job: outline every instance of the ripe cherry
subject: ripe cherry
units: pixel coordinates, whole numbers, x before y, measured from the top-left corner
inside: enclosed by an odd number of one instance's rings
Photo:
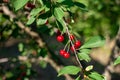
[[[64,37],[62,35],[58,35],[60,36],[57,36],[57,41],[59,42],[63,42],[64,41]]]
[[[32,9],[35,8],[35,5],[31,3],[27,3],[27,5],[26,6]]]
[[[57,36],[61,35],[61,34],[60,30],[57,30],[56,32]]]
[[[74,35],[70,35],[70,39],[73,40],[75,38]]]
[[[65,50],[60,50],[60,52],[59,52],[62,57],[66,52],[65,51]]]
[[[63,57],[65,58],[69,58],[70,56],[70,54],[66,52],[67,53],[64,53]]]
[[[48,19],[45,24],[47,25],[49,23]]]
[[[8,3],[10,1],[8,0],[3,0],[3,2]]]
[[[79,48],[81,46],[81,42],[80,41],[76,41],[74,45],[75,45],[76,48]]]
[[[76,50],[76,46],[71,46],[70,49],[72,51],[74,51],[75,48]]]

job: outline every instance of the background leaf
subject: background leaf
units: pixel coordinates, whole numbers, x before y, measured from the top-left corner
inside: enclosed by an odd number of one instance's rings
[[[67,66],[63,68],[59,71],[59,72],[58,76],[66,74],[76,75],[77,73],[81,71],[82,70],[78,67],[74,66]]]
[[[120,57],[119,55],[115,61],[114,60],[114,65],[120,64]]]
[[[15,9],[16,10],[17,10],[23,7],[29,0],[12,0],[13,6]]]
[[[93,37],[89,40],[83,45],[82,45],[80,49],[87,48],[93,48],[103,46],[105,44],[105,40],[102,40],[101,37],[97,36]]]

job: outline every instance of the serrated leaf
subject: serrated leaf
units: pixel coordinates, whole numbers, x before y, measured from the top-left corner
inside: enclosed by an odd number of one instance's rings
[[[81,71],[82,70],[78,67],[74,66],[67,66],[63,68],[59,71],[58,76],[60,76],[66,74],[76,75],[77,73]]]
[[[31,16],[35,16],[46,7],[41,7],[43,8],[34,8],[30,13]]]
[[[119,55],[115,61],[114,60],[114,65],[116,65],[120,64],[120,57]]]
[[[91,50],[89,49],[81,49],[80,52],[85,54],[89,54]]]
[[[92,70],[93,69],[93,65],[90,65],[86,67],[85,70],[88,71]]]
[[[37,20],[37,25],[42,25],[46,23],[47,19],[43,19],[41,18]]]
[[[92,72],[87,76],[93,80],[104,80],[104,77],[96,72]]]
[[[103,46],[105,44],[105,40],[102,40],[101,37],[97,36],[96,36],[94,37],[93,37],[86,42],[84,43],[86,44],[82,45],[80,49],[87,48],[93,48]]]
[[[27,25],[29,25],[33,23],[35,21],[35,17],[31,16],[27,23]]]
[[[86,60],[84,61],[89,62],[91,59],[88,54],[82,53],[78,53],[78,58],[81,60]]]
[[[23,7],[29,0],[12,0],[13,6],[15,9],[16,10],[17,10]]]
[[[55,7],[54,10],[54,15],[57,20],[61,20],[63,18],[64,14],[63,10],[59,7]]]

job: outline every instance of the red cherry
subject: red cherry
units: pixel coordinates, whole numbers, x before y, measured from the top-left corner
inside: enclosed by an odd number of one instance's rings
[[[70,56],[70,54],[66,52],[66,53],[63,54],[64,59],[65,58],[69,58]]]
[[[74,35],[70,35],[70,39],[73,40],[75,38]]]
[[[60,30],[57,30],[56,32],[57,36],[61,35],[61,34]]]
[[[21,80],[20,76],[19,78],[18,76],[17,80]]]
[[[76,48],[79,48],[81,46],[81,42],[80,41],[76,41],[74,45],[75,45]]]
[[[70,49],[72,51],[74,51],[75,48],[76,50],[76,46],[71,46]]]
[[[22,76],[26,76],[26,72],[22,72],[21,75]]]
[[[3,0],[3,2],[8,3],[10,1],[8,0]]]
[[[45,24],[47,25],[49,23],[48,19]]]
[[[35,8],[35,5],[31,3],[27,3],[27,7],[31,8],[31,9]]]
[[[57,36],[57,41],[59,42],[63,42],[64,38],[62,35],[58,35],[60,36]]]
[[[60,50],[60,52],[59,52],[62,57],[66,52],[65,51],[65,50]]]

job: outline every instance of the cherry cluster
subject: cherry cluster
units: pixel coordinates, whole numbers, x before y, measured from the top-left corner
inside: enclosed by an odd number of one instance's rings
[[[68,35],[67,33],[68,39],[68,44],[65,45],[65,48],[60,50],[59,53],[59,54],[65,58],[69,58],[70,56],[69,50],[66,51],[66,47],[67,45],[69,49],[73,52],[76,52],[77,50],[81,45],[81,41],[77,40],[73,34]],[[57,38],[58,43],[59,42],[63,42],[65,38],[64,35],[63,36],[59,30],[56,32],[58,33]],[[69,44],[71,46],[68,46]]]

